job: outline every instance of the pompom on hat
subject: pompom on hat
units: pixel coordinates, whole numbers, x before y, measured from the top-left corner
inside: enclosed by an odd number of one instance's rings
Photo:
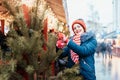
[[[74,24],[80,24],[83,28],[85,33],[86,31],[86,26],[83,20],[84,19],[79,19],[75,20],[72,24],[72,29],[73,31]]]

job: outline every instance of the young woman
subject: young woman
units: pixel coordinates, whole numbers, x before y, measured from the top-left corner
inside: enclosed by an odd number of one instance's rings
[[[59,58],[61,59],[65,57],[68,57],[68,63],[66,65],[67,68],[71,68],[74,64],[79,64],[80,68],[80,75],[82,75],[83,76],[85,80],[96,80],[95,71],[95,67],[94,54],[96,50],[97,45],[97,41],[95,37],[95,34],[94,33],[90,31],[91,32],[86,32],[86,26],[83,20],[81,19],[77,19],[79,20],[75,20],[72,25],[72,29],[74,33],[74,37],[73,35],[70,39],[65,40],[64,38],[63,43],[66,44],[66,47],[63,48],[63,52],[64,53],[60,54]],[[57,44],[57,46],[61,46],[62,42],[61,44]]]

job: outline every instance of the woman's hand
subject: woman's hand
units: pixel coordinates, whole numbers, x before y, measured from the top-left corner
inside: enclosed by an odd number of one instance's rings
[[[65,48],[63,47],[67,45],[65,44],[67,44],[69,40],[68,41],[68,37],[67,37],[62,33],[58,33],[58,40],[56,44],[57,47],[60,48]]]

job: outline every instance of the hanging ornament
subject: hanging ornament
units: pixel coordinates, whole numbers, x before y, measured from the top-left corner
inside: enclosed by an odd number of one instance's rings
[[[22,6],[24,17],[28,28],[30,25],[30,18],[29,11],[29,7],[25,4],[22,5]]]

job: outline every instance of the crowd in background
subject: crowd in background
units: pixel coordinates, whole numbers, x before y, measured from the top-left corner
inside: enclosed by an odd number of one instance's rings
[[[99,56],[101,52],[102,56],[104,59],[108,57],[107,56],[111,59],[112,59],[112,53],[113,45],[114,45],[112,41],[105,39],[103,39],[100,43],[99,41],[96,49],[96,52]]]

